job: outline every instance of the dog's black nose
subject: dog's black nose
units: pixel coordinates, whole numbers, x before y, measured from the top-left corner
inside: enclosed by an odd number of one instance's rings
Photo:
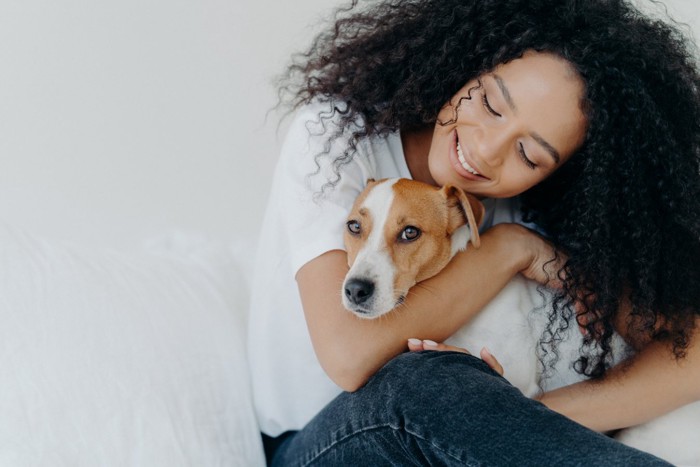
[[[359,305],[367,301],[373,294],[375,287],[373,282],[363,279],[351,279],[345,284],[344,292],[349,301],[355,304]]]

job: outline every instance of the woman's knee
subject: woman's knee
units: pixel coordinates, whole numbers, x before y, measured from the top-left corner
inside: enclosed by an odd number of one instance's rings
[[[483,384],[482,380],[503,379],[485,363],[481,359],[465,353],[449,351],[422,351],[420,352],[409,352],[401,354],[390,361],[375,375],[374,380],[385,381],[397,380],[405,383],[410,381],[423,384],[431,380],[450,380],[442,382],[447,383],[451,381],[466,380],[461,383],[474,384]]]
[[[345,408],[349,413],[356,414],[356,420],[389,426],[410,440],[416,437],[447,446],[459,446],[458,439],[477,440],[485,429],[510,418],[512,412],[525,403],[523,395],[515,388],[478,358],[461,353],[438,351],[425,351],[404,354],[390,361],[361,389],[351,394],[345,394]]]
[[[480,359],[463,353],[443,351],[406,352],[395,358],[385,365],[368,383],[362,391],[366,391],[389,407],[393,406],[403,412],[420,408],[431,410],[446,410],[456,406],[483,406],[484,400],[493,397],[499,397],[505,391],[518,391]]]

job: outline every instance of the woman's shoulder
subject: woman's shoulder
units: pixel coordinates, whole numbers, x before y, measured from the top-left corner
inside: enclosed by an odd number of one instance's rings
[[[348,104],[343,101],[316,98],[310,102],[301,106],[295,110],[293,120],[290,126],[290,131],[297,131],[311,137],[316,136],[339,136],[348,132],[360,131],[364,128],[365,122],[361,116],[351,114]]]
[[[289,170],[305,175],[320,175],[320,180],[337,180],[353,174],[363,179],[407,176],[407,170],[401,170],[405,163],[399,137],[397,132],[369,137],[364,127],[364,122],[361,116],[353,116],[345,102],[317,99],[298,108],[290,125],[280,155],[279,162]]]
[[[323,164],[324,160],[331,161],[346,152],[351,143],[354,133],[361,129],[362,121],[349,121],[347,115],[347,105],[342,102],[337,102],[315,99],[315,100],[296,109],[288,129],[281,149],[280,160],[294,161],[295,165],[310,160]]]

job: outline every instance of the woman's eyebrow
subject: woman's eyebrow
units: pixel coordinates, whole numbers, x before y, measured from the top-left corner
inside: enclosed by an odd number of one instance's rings
[[[554,160],[556,164],[559,164],[561,157],[558,151],[552,146],[543,138],[537,133],[533,133],[530,134],[535,141],[537,141]]]
[[[502,78],[498,75],[494,73],[493,75],[492,75],[503,95],[504,99],[509,107],[513,112],[517,112],[517,108],[508,89],[505,84]]]
[[[504,99],[511,110],[515,113],[517,113],[517,108],[507,87],[503,79],[497,74],[493,73],[492,75],[502,93]],[[562,158],[556,149],[537,133],[533,133],[530,134],[533,139],[542,146],[545,150],[554,160],[557,165]]]

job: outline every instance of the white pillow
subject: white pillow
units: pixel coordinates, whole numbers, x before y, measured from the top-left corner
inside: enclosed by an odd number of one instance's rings
[[[0,465],[27,466],[249,466],[264,465],[264,457],[252,406],[241,316],[248,299],[241,286],[243,279],[226,251],[204,257],[149,254],[127,254],[51,243],[0,224]]]

